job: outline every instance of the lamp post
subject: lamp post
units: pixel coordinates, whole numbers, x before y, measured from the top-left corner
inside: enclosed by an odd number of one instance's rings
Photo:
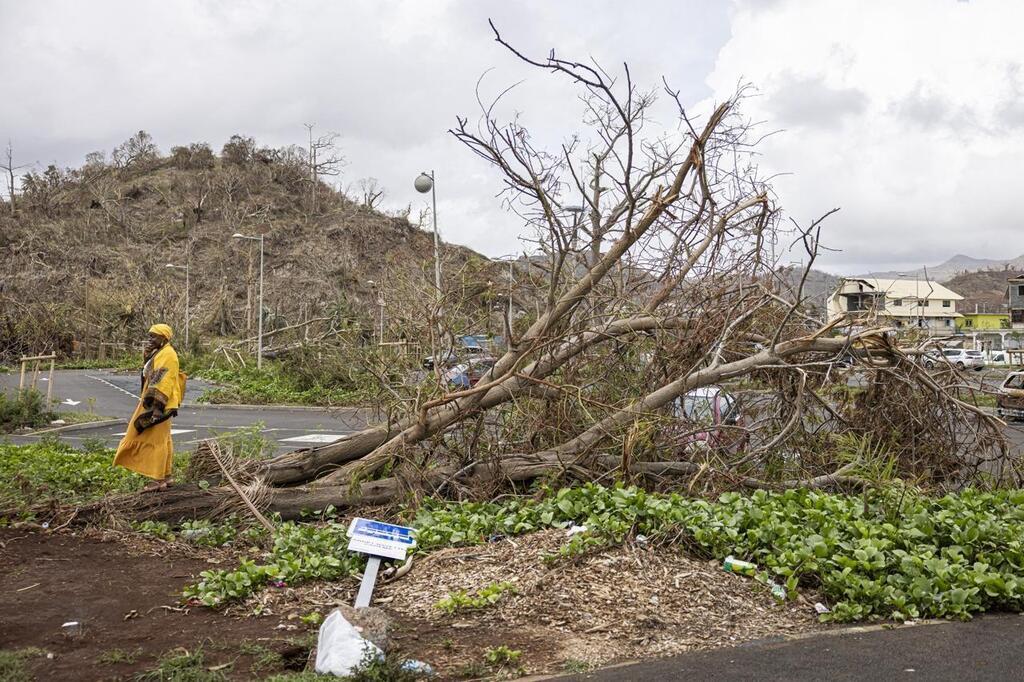
[[[168,262],[165,267],[169,269],[177,269],[185,271],[185,346],[186,352],[190,347],[189,341],[190,319],[190,294],[189,261],[186,257],[185,266],[179,266]]]
[[[508,313],[509,327],[511,330],[511,326],[513,318],[513,301],[514,269],[514,264],[518,257],[515,253],[510,255],[498,257],[496,260],[507,260],[509,268],[508,275]]]
[[[261,370],[262,366],[263,336],[263,295],[264,265],[264,237],[262,234],[256,237],[244,235],[240,233],[234,233],[231,238],[258,241],[260,246],[259,288],[258,334],[257,357],[257,368]]]
[[[579,226],[582,216],[585,211],[585,207],[581,205],[564,206],[564,210],[570,213],[574,214],[573,233],[571,244],[572,249],[576,249],[576,242],[578,238],[578,232]]]
[[[429,173],[425,171],[420,174],[414,181],[414,186],[417,191],[421,193],[431,192],[432,202],[433,235],[434,243],[434,253],[435,285],[438,297],[441,298],[441,267],[439,257],[439,236],[437,224],[436,207],[435,177],[433,169]]]
[[[384,325],[385,303],[383,288],[378,288],[376,282],[373,280],[368,280],[365,282],[377,291],[377,303],[379,307],[379,332],[378,345],[382,345],[384,338]]]

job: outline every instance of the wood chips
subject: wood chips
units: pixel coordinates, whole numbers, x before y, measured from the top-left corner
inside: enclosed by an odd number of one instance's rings
[[[804,600],[779,605],[764,586],[754,580],[723,571],[719,562],[698,561],[683,556],[678,548],[647,548],[631,545],[588,556],[574,562],[564,559],[545,564],[544,556],[557,551],[567,539],[565,531],[553,530],[516,538],[505,538],[484,546],[447,549],[417,561],[415,568],[403,579],[382,587],[376,595],[395,616],[443,630],[453,641],[466,631],[522,632],[528,642],[540,636],[550,644],[541,659],[524,650],[527,671],[559,671],[568,662],[596,665],[621,660],[668,655],[684,651],[733,645],[750,640],[797,633],[820,627],[811,604]],[[508,580],[516,586],[516,593],[506,593],[492,606],[445,615],[434,605],[450,593],[461,589],[472,595],[487,585]]]

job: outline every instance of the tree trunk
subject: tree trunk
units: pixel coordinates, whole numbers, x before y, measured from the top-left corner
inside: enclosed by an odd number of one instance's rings
[[[622,467],[622,457],[601,453],[577,462],[549,452],[542,455],[528,454],[510,455],[496,462],[480,463],[460,469],[450,465],[433,469],[421,476],[394,476],[361,484],[355,493],[351,487],[338,485],[313,487],[271,488],[263,505],[264,511],[278,513],[283,520],[295,520],[310,512],[316,513],[330,506],[341,509],[399,503],[408,492],[436,493],[450,483],[485,485],[500,482],[523,482],[542,477],[573,475],[589,479]],[[202,489],[194,485],[181,485],[160,492],[139,493],[80,508],[77,519],[87,521],[103,516],[114,508],[136,521],[158,521],[178,523],[191,519],[215,517],[224,513],[225,503],[234,500],[235,493],[226,488]],[[796,487],[864,487],[864,480],[844,475],[845,469],[832,474],[809,479],[770,483],[747,477],[740,480],[745,487],[777,489]],[[702,466],[691,461],[637,462],[626,464],[629,473],[651,478],[688,477],[702,471]]]

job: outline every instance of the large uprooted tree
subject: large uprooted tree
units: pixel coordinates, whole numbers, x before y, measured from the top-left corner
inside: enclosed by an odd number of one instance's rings
[[[508,348],[478,385],[453,392],[437,374],[400,397],[385,421],[326,446],[289,453],[240,472],[250,498],[289,517],[305,509],[391,501],[405,493],[486,494],[537,479],[676,476],[699,489],[727,486],[861,485],[867,466],[892,465],[898,473],[941,485],[959,485],[985,475],[1005,476],[1005,447],[997,421],[967,403],[955,372],[926,373],[896,346],[886,329],[869,321],[841,329],[804,314],[802,286],[787,287],[773,255],[794,247],[806,252],[807,269],[816,256],[819,220],[804,227],[783,224],[769,187],[757,174],[752,127],[739,111],[743,92],[695,118],[666,84],[661,99],[634,84],[627,66],[615,79],[598,67],[550,56],[539,62],[517,52],[495,31],[495,39],[528,65],[564,78],[580,92],[586,131],[555,150],[538,149],[520,119],[500,123],[491,105],[484,108],[479,124],[460,119],[452,134],[502,176],[505,202],[533,227],[536,253],[530,264],[543,275],[536,319],[505,320]],[[185,488],[135,501],[138,515],[167,518],[217,510],[235,493],[226,488]],[[704,420],[684,409],[688,392],[742,377],[753,387],[740,419]],[[834,367],[837,359],[852,354],[866,385],[852,392]],[[454,302],[440,300],[422,329],[434,329]],[[668,105],[675,115],[675,126],[657,126],[654,107]]]

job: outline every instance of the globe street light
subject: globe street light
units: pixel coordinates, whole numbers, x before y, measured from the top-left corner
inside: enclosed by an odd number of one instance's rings
[[[259,303],[258,326],[257,366],[258,370],[262,368],[263,344],[263,306],[264,254],[264,237],[262,234],[256,237],[244,235],[240,233],[234,233],[231,238],[258,241],[260,246],[260,264],[259,271],[260,275],[259,286]]]
[[[186,351],[190,348],[189,341],[190,317],[190,297],[189,270],[189,261],[183,266],[176,265],[168,262],[165,267],[169,269],[179,269],[185,271],[185,347]]]
[[[432,211],[434,240],[435,285],[439,298],[441,295],[441,269],[439,257],[439,238],[436,215],[436,195],[435,188],[434,171],[423,172],[415,179],[414,184],[415,189],[421,193],[425,193],[430,192],[432,197]]]

